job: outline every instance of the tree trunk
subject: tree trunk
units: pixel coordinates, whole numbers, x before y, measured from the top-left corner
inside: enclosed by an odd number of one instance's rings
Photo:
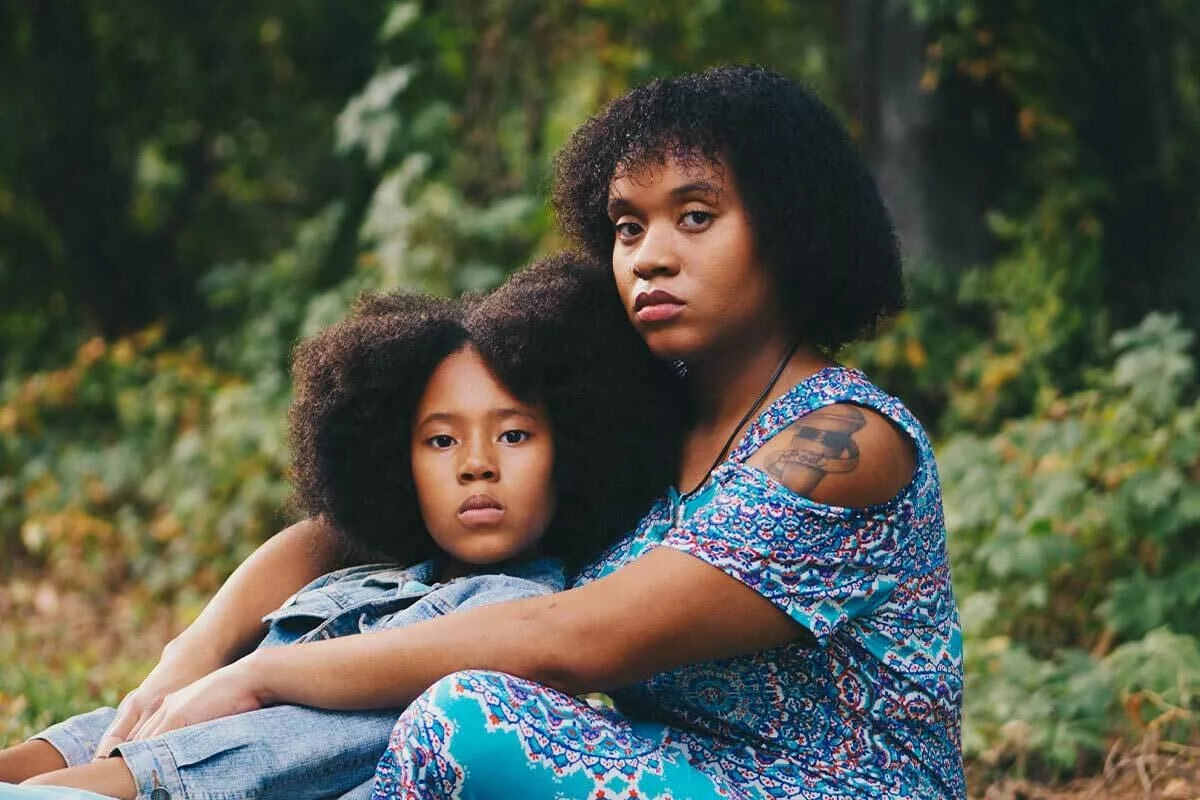
[[[925,65],[926,35],[910,19],[906,11],[885,0],[845,0],[843,10],[848,83],[846,90],[848,105],[859,132],[860,144],[896,224],[908,264],[913,268],[930,261],[957,268],[988,261],[994,253],[982,216],[993,200],[996,184],[994,160],[978,144],[960,110],[962,88],[950,81],[929,92],[921,86]]]

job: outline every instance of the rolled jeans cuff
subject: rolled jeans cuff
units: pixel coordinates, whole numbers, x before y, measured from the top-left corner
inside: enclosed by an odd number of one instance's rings
[[[158,738],[123,743],[115,749],[121,756],[132,775],[138,791],[137,800],[183,800],[187,797],[174,755],[166,743]]]
[[[56,749],[62,757],[69,768],[88,763],[94,759],[100,736],[116,716],[115,709],[105,707],[73,717],[56,724],[33,736],[31,740],[44,740]]]

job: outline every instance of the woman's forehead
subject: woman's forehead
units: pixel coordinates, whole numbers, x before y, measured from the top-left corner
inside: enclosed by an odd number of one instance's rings
[[[668,149],[653,155],[644,154],[637,159],[627,158],[618,165],[609,183],[609,197],[621,196],[622,190],[647,188],[661,184],[658,188],[669,190],[685,184],[707,189],[715,194],[720,194],[730,182],[731,172],[719,156],[710,156],[697,149],[684,150]]]

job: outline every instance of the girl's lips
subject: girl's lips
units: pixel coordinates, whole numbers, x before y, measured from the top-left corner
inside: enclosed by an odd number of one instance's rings
[[[476,508],[458,511],[458,517],[461,523],[467,528],[486,527],[494,527],[502,521],[505,514],[504,510],[499,508]]]
[[[497,525],[503,519],[505,512],[503,507],[496,499],[486,494],[475,494],[467,497],[458,510],[457,515],[461,523],[467,527],[489,527]]]

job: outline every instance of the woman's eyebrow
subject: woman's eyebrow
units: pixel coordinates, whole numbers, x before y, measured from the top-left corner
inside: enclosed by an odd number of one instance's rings
[[[667,193],[674,199],[699,196],[714,202],[718,199],[722,191],[722,186],[707,180],[690,182],[673,188]],[[607,211],[610,218],[635,208],[634,204],[622,196],[610,196],[607,203]]]
[[[607,212],[610,217],[615,217],[634,208],[633,204],[624,198],[619,196],[613,196],[608,199],[607,206]]]
[[[669,193],[672,197],[679,197],[695,195],[704,195],[715,199],[720,196],[722,187],[712,182],[705,180],[687,183],[671,189]]]

